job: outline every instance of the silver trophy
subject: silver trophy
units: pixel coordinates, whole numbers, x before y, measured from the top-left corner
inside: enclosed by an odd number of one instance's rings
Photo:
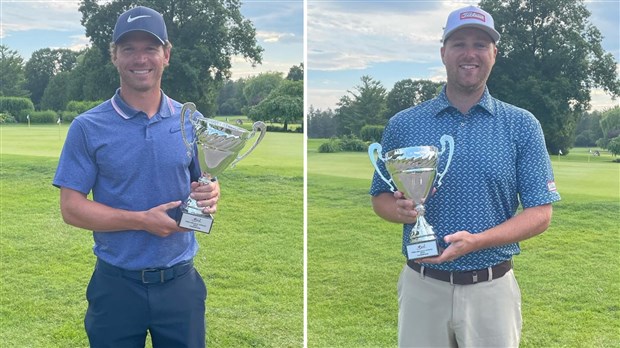
[[[259,121],[254,123],[252,132],[227,123],[204,117],[196,113],[196,106],[192,103],[186,103],[182,106],[180,118],[181,133],[187,149],[188,156],[193,156],[195,144],[200,152],[198,156],[202,173],[198,181],[202,185],[208,185],[229,166],[233,166],[255,149],[262,140],[266,131],[265,123]],[[203,207],[199,207],[193,198],[189,197],[182,205],[176,220],[180,227],[206,233],[210,232],[213,221],[213,216],[202,212]],[[191,142],[185,132],[185,114],[189,111],[188,118],[193,127],[194,135]],[[245,146],[247,141],[255,136],[258,131],[258,136],[252,146],[242,155],[238,155]]]
[[[454,150],[454,139],[448,135],[444,135],[440,138],[441,152],[434,146],[420,146],[401,148],[390,151],[381,158],[382,146],[378,143],[374,143],[369,146],[368,153],[374,168],[383,181],[390,185],[392,191],[401,191],[407,199],[412,200],[418,213],[416,222],[409,234],[409,242],[406,246],[407,258],[411,260],[440,255],[438,242],[432,226],[426,220],[424,216],[425,212],[424,204],[436,181],[436,187],[441,186],[441,182],[449,168]],[[444,171],[437,175],[437,168],[440,156],[444,154],[449,143],[449,149],[447,162]],[[389,180],[384,176],[377,164],[378,159],[383,161],[390,176]]]

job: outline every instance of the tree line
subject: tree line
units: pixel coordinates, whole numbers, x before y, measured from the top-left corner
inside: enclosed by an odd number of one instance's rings
[[[303,64],[292,66],[286,78],[283,73],[271,72],[231,82],[232,56],[242,56],[253,65],[261,64],[263,48],[257,44],[255,29],[250,21],[240,14],[240,2],[219,0],[190,0],[179,2],[164,2],[156,0],[132,1],[120,0],[99,4],[97,0],[81,0],[79,10],[82,14],[82,22],[92,46],[80,51],[46,48],[35,51],[27,62],[15,51],[4,45],[0,45],[0,97],[18,97],[29,98],[36,110],[65,111],[70,101],[97,101],[109,99],[119,86],[119,75],[110,60],[109,47],[115,22],[119,14],[136,5],[150,6],[162,14],[167,24],[169,38],[173,45],[171,59],[162,79],[162,89],[171,97],[182,102],[193,101],[200,111],[207,116],[212,116],[220,112],[242,112],[258,120],[288,123],[301,120],[303,113]]]
[[[590,13],[581,0],[481,0],[480,7],[492,14],[498,30],[501,34],[495,65],[487,83],[491,96],[523,108],[533,113],[542,125],[549,153],[554,154],[562,153],[567,154],[576,141],[583,141],[584,137],[577,139],[579,123],[590,117],[587,112],[591,105],[591,89],[600,88],[614,98],[620,96],[620,82],[617,71],[617,63],[611,53],[605,52],[601,45],[602,33],[589,21]],[[315,137],[349,135],[360,136],[363,125],[384,125],[395,112],[417,104],[436,95],[437,90],[431,95],[423,94],[421,98],[412,92],[431,82],[400,80],[388,94],[380,82],[363,75],[361,84],[340,99],[335,110],[309,110],[308,136]],[[589,141],[607,146],[618,136],[619,128],[603,126],[603,122],[614,125],[618,108],[612,108],[604,113],[608,121],[590,122],[594,125],[587,136]],[[402,90],[402,105],[396,102],[401,94]]]

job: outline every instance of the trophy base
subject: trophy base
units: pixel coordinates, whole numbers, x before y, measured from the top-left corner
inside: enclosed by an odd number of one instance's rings
[[[213,223],[213,217],[208,214],[193,214],[186,211],[180,210],[176,220],[178,225],[179,226],[187,229],[191,229],[195,231],[204,233],[209,234]]]
[[[407,259],[412,260],[428,257],[438,256],[440,253],[439,245],[436,237],[434,235],[424,238],[426,240],[419,241],[413,240],[410,244],[406,245]]]

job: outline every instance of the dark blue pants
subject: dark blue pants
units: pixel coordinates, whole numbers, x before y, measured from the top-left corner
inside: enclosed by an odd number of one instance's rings
[[[193,266],[185,268],[179,276],[170,271],[163,273],[149,272],[136,277],[136,272],[126,272],[99,261],[87,289],[88,309],[85,318],[85,327],[91,347],[97,348],[102,347],[118,348],[131,347],[144,347],[147,333],[150,333],[154,348],[191,347],[205,347],[205,303],[207,292],[202,278]]]

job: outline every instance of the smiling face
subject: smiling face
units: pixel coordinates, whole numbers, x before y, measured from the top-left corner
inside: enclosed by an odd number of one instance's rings
[[[117,43],[112,55],[112,60],[119,73],[121,82],[121,90],[123,94],[132,93],[159,92],[164,68],[168,65],[170,57],[170,48],[162,45],[160,41],[150,34],[145,32],[136,31],[127,34],[123,36],[122,40]]]
[[[441,56],[447,72],[447,88],[449,92],[468,95],[477,94],[482,94],[494,63],[497,52],[495,44],[491,37],[482,30],[474,28],[464,28],[455,32],[448,37],[441,49]]]

